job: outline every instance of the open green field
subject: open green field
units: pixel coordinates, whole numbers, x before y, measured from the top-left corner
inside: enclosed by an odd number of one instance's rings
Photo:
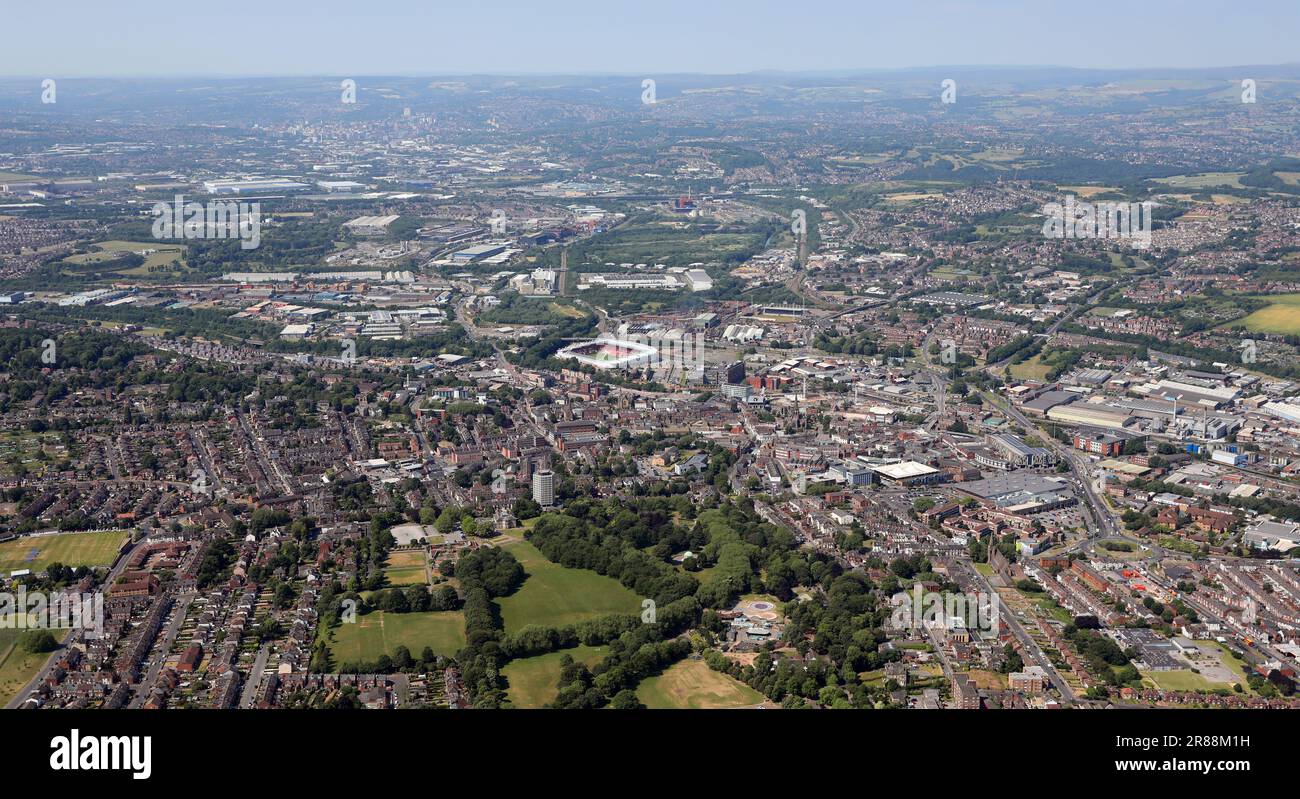
[[[139,334],[147,336],[164,336],[170,331],[166,328],[146,325],[139,327]],[[131,323],[122,322],[107,320],[97,320],[100,326],[104,328],[116,329],[130,326]]]
[[[24,630],[12,629],[0,629],[0,708],[8,703],[36,674],[49,657],[50,653],[29,654],[16,644]],[[66,635],[66,630],[54,630],[55,637],[61,641]]]
[[[716,566],[711,566],[698,570],[692,574],[700,581],[701,585],[708,585],[717,573]],[[683,573],[692,573],[682,569]]]
[[[0,182],[25,182],[43,180],[38,176],[7,171],[0,171]]]
[[[565,654],[590,668],[605,657],[609,647],[581,645],[577,647],[512,661],[501,670],[508,682],[508,695],[513,706],[521,708],[540,708],[554,699],[558,690],[558,682],[561,670],[560,661]]]
[[[1052,369],[1051,365],[1042,362],[1041,355],[1035,355],[1023,362],[1011,364],[1007,367],[1008,373],[1017,380],[1030,380],[1043,381]]]
[[[115,255],[125,252],[152,250],[157,251],[146,257],[147,262],[155,258],[159,263],[173,260],[184,252],[184,245],[168,243],[161,241],[138,241],[110,240],[91,244],[93,252],[69,256],[66,260],[73,263],[87,263],[106,260]]]
[[[128,537],[127,531],[105,531],[85,533],[65,533],[47,536],[25,537],[0,543],[0,572],[28,569],[38,573],[56,561],[68,566],[105,566],[111,564],[117,552]]]
[[[1074,194],[1085,200],[1097,195],[1114,192],[1118,192],[1118,188],[1106,186],[1065,185],[1057,187],[1062,191],[1067,193]]]
[[[873,165],[887,162],[897,158],[901,153],[901,149],[876,153],[836,155],[825,158],[827,161],[836,165],[849,166],[860,166]]]
[[[672,220],[668,221],[644,221],[625,224],[574,247],[581,254],[578,263],[586,264],[623,263],[662,263],[668,266],[685,266],[695,262],[723,260],[729,255],[748,257],[761,251],[767,236],[760,232],[708,232],[684,221]]]
[[[1295,335],[1300,334],[1300,294],[1282,294],[1263,297],[1272,303],[1252,313],[1244,318],[1232,323],[1244,325],[1249,331]]]
[[[1172,671],[1160,671],[1144,672],[1143,677],[1162,689],[1169,691],[1211,691],[1217,689],[1231,689],[1231,683],[1212,683],[1201,675],[1188,670],[1174,670]]]
[[[674,664],[661,674],[645,679],[638,687],[636,693],[639,700],[650,709],[715,709],[739,708],[757,705],[765,700],[761,694],[727,675],[712,670],[701,660],[687,659]]]
[[[384,571],[389,585],[398,586],[418,585],[427,584],[428,580],[426,565],[426,555],[423,549],[397,551],[389,553]]]
[[[547,306],[552,313],[569,318],[582,318],[585,314],[579,309],[571,305],[552,302]]]
[[[92,269],[97,264],[115,259],[124,253],[153,251],[144,256],[144,263],[137,267],[116,270],[116,274],[141,276],[156,272],[169,272],[184,267],[183,257],[186,248],[182,245],[157,242],[137,242],[117,240],[93,243],[94,251],[84,254],[68,256],[63,263],[76,267],[81,271]]]
[[[563,626],[614,613],[637,614],[641,613],[641,600],[631,591],[612,578],[603,576],[588,570],[567,568],[553,563],[531,544],[525,541],[516,541],[505,546],[523,565],[528,575],[523,585],[513,595],[497,599],[507,632],[514,632],[529,624],[553,627]]]
[[[358,618],[356,622],[341,624],[331,632],[330,650],[336,663],[370,662],[385,654],[392,656],[398,647],[404,645],[417,658],[427,645],[437,654],[451,657],[466,645],[466,638],[463,614],[458,611],[450,611],[396,614],[374,611]]]
[[[1165,178],[1152,179],[1152,182],[1159,183],[1176,188],[1201,189],[1200,188],[1225,186],[1237,188],[1243,187],[1239,180],[1245,173],[1237,172],[1207,172],[1190,175],[1178,175]]]
[[[885,195],[884,201],[897,204],[906,203],[911,203],[938,198],[944,196],[940,193],[906,192]]]

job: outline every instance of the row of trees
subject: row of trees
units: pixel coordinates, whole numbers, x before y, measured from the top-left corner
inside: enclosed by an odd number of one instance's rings
[[[526,577],[522,566],[512,554],[500,548],[482,548],[462,555],[456,567],[456,576],[465,592],[463,608],[468,645],[457,655],[463,682],[476,707],[494,708],[506,705],[505,682],[500,669],[508,659],[501,645],[504,628],[496,598],[514,592]]]

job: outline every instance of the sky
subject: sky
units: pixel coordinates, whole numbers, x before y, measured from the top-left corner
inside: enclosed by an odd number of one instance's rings
[[[1236,66],[1300,62],[1300,0],[1135,0],[1084,2],[1041,0],[594,0],[378,0],[239,0],[211,1],[0,0],[7,35],[0,50],[0,76],[82,77],[99,76],[567,74],[741,73],[764,70],[803,71],[982,65],[1065,66],[1099,68]]]

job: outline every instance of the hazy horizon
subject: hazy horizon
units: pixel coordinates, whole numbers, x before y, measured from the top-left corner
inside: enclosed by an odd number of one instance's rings
[[[504,0],[483,10],[473,4],[398,0],[365,11],[338,0],[288,0],[269,10],[247,2],[226,4],[221,15],[168,6],[129,0],[110,6],[76,0],[56,10],[26,5],[6,11],[12,29],[41,33],[11,41],[0,54],[0,75],[105,78],[199,77],[519,75],[526,76],[676,74],[851,73],[949,67],[1120,70],[1175,70],[1282,65],[1300,63],[1300,4],[1283,0],[1245,2],[1156,0],[1108,16],[1064,2],[1049,5],[1021,0],[953,0],[912,4],[851,3],[839,0],[795,8],[772,0],[708,5],[670,0],[648,7],[615,7],[587,0],[547,6]]]
[[[645,76],[662,77],[737,77],[788,76],[833,78],[955,70],[1021,71],[1040,70],[1097,73],[1200,73],[1249,69],[1279,69],[1300,68],[1300,60],[1286,62],[1226,64],[1220,65],[1083,67],[1059,64],[994,64],[980,65],[939,63],[899,67],[872,67],[829,69],[789,69],[761,68],[738,72],[711,71],[620,70],[562,71],[503,71],[481,70],[445,71],[379,71],[247,72],[207,72],[155,74],[135,73],[74,74],[61,72],[58,77],[71,80],[136,80],[140,81],[298,79],[349,77],[358,78],[466,78],[470,77],[503,78],[639,78]],[[46,73],[0,73],[0,80],[22,80],[45,77]]]

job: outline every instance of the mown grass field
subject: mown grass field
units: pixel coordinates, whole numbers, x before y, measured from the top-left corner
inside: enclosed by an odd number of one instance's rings
[[[1241,320],[1232,323],[1244,325],[1251,332],[1264,332],[1291,335],[1300,334],[1300,294],[1281,294],[1265,297],[1271,304],[1252,313]]]
[[[331,632],[330,650],[336,664],[345,663],[370,662],[385,654],[391,657],[399,646],[405,646],[417,659],[426,645],[439,655],[452,656],[466,645],[464,618],[460,611],[394,614],[381,611],[374,611],[358,618],[356,622],[341,624]]]
[[[15,629],[0,629],[0,708],[8,703],[39,670],[51,653],[28,654],[18,644],[18,640],[25,630]],[[67,634],[67,630],[53,630],[54,636],[61,641]]]
[[[587,570],[566,568],[553,563],[531,544],[525,541],[508,543],[504,548],[518,558],[528,575],[521,588],[512,595],[498,599],[507,632],[514,632],[529,624],[553,627],[563,626],[614,613],[641,613],[641,599],[615,580]]]
[[[512,661],[501,670],[508,682],[508,696],[513,706],[521,708],[540,708],[555,698],[558,690],[558,682],[561,670],[560,661],[566,653],[577,662],[586,664],[589,668],[604,658],[608,652],[608,647],[583,645],[573,648]]]
[[[1212,683],[1201,675],[1188,670],[1175,670],[1171,671],[1153,671],[1143,673],[1143,677],[1162,689],[1169,691],[1210,691],[1216,689],[1230,689],[1231,685],[1227,683]]]
[[[765,700],[761,694],[727,675],[712,670],[701,660],[688,659],[676,663],[660,674],[646,679],[638,687],[636,693],[639,700],[650,709],[716,709],[739,708],[757,705]]]
[[[89,266],[102,262],[111,260],[126,252],[153,250],[146,256],[142,265],[130,269],[120,270],[121,274],[141,275],[148,274],[151,267],[173,267],[178,264],[183,264],[185,249],[183,245],[159,242],[137,242],[117,240],[94,243],[92,252],[79,255],[72,255],[65,259],[66,263],[81,266]]]
[[[69,566],[102,566],[111,564],[118,550],[128,537],[128,533],[123,530],[85,533],[66,533],[48,536],[26,537],[0,543],[0,572],[28,569],[38,573],[56,562]]]
[[[1043,363],[1039,354],[1034,356],[1022,362],[1008,365],[1007,370],[1010,375],[1019,380],[1031,380],[1044,381],[1052,368],[1050,364]]]
[[[392,551],[388,556],[384,573],[390,585],[395,586],[403,586],[427,584],[428,578],[426,567],[426,555],[423,549]]]

